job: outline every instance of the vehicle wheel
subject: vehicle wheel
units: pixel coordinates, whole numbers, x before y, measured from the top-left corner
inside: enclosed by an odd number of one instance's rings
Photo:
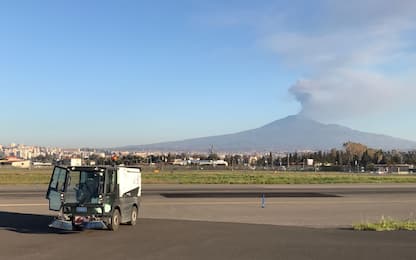
[[[135,226],[137,222],[138,212],[138,208],[135,206],[132,207],[130,222],[127,223],[130,225]]]
[[[117,231],[119,229],[121,218],[120,211],[117,209],[116,208],[113,212],[111,219],[111,222],[108,227],[109,227],[109,230],[113,231]]]

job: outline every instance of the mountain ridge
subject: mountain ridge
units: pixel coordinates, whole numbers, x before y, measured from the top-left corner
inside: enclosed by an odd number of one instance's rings
[[[416,142],[386,135],[364,132],[340,125],[336,124],[325,124],[300,115],[292,115],[269,123],[260,127],[235,133],[174,141],[142,145],[134,145],[119,147],[119,149],[134,151],[147,151],[192,152],[207,152],[212,145],[215,151],[220,152],[262,152],[266,151],[279,152],[309,150],[328,150],[332,148],[341,148],[342,144],[349,141],[361,143],[371,148],[387,150],[395,149],[400,150],[407,150],[416,149]]]

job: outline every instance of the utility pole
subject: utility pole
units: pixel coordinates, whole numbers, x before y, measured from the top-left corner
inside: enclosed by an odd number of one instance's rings
[[[212,143],[209,150],[209,155],[212,155],[214,152],[214,147]]]

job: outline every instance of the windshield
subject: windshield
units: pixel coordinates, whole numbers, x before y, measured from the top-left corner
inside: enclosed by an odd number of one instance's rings
[[[99,199],[99,195],[102,191],[103,181],[103,173],[95,171],[71,171],[70,174],[69,182],[65,196],[65,203],[77,203],[81,204],[92,203],[98,203]]]

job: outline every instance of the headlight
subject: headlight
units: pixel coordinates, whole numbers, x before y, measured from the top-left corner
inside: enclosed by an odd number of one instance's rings
[[[109,204],[104,204],[104,212],[107,213],[111,211],[111,205]]]
[[[63,201],[64,201],[64,193],[60,193],[60,200]]]

